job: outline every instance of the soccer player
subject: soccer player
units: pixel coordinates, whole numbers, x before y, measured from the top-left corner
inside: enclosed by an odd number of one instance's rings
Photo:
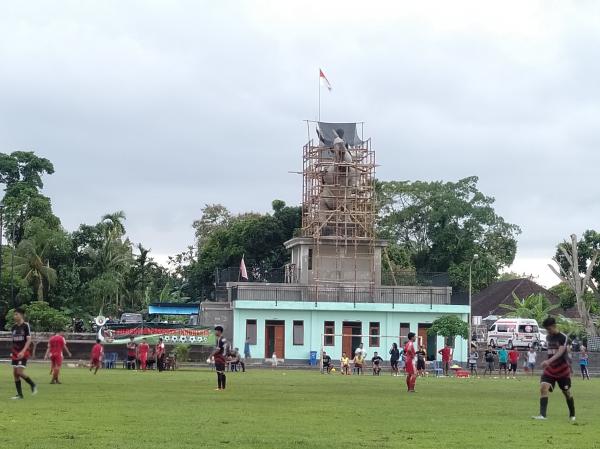
[[[406,366],[405,370],[407,375],[406,382],[408,389],[409,394],[415,392],[416,377],[417,378],[415,371],[414,358],[416,353],[414,345],[415,337],[415,333],[409,332],[408,336],[408,340],[404,348],[404,352],[406,359]]]
[[[138,352],[140,361],[141,369],[145,371],[147,368],[147,364],[149,348],[146,338],[143,338],[142,342],[138,347]]]
[[[510,366],[509,373],[512,372],[512,378],[516,380],[516,373],[518,365],[519,356],[519,352],[516,350],[518,349],[512,348],[508,355]]]
[[[134,336],[130,336],[130,340],[127,344],[127,360],[126,365],[128,370],[135,369],[137,349],[137,346],[134,340]]]
[[[375,375],[379,376],[381,371],[381,364],[383,360],[378,354],[378,352],[374,352],[374,355],[371,360],[372,364],[373,375]]]
[[[97,374],[98,370],[100,367],[104,352],[102,344],[100,339],[96,339],[96,344],[92,348],[91,355],[90,368],[90,372],[95,368],[94,374]]]
[[[499,351],[498,350],[499,371],[499,375],[500,375],[502,368],[504,371],[505,377],[508,378],[507,366],[508,360],[508,352],[504,346],[503,345]]]
[[[223,326],[215,326],[215,335],[217,339],[216,346],[214,350],[211,355],[214,359],[215,369],[217,373],[217,380],[218,386],[217,391],[225,390],[226,386],[226,381],[225,368],[227,352],[226,348],[227,344],[226,339],[222,336],[223,332]]]
[[[29,323],[25,322],[24,317],[24,310],[20,308],[16,308],[14,312],[14,324],[11,329],[12,337],[11,363],[13,368],[13,374],[17,395],[11,398],[17,400],[23,399],[21,379],[28,383],[31,389],[32,395],[37,394],[37,389],[36,385],[31,378],[24,374],[24,370],[27,364],[27,361],[30,355],[31,335]]]
[[[486,363],[486,368],[485,368],[483,376],[485,376],[488,371],[491,376],[494,370],[494,361],[496,353],[493,349],[491,345],[488,345],[488,347],[485,352],[484,354],[484,358]]]
[[[71,357],[71,354],[67,346],[64,336],[59,332],[56,333],[49,339],[47,349],[44,358],[47,359],[50,355],[51,365],[51,371],[52,377],[51,384],[60,384],[59,375],[63,359],[63,350]]]
[[[438,353],[442,355],[442,365],[443,371],[445,376],[449,376],[450,360],[451,362],[452,356],[452,350],[451,346],[447,343],[446,343],[443,349],[439,350]]]
[[[546,418],[549,394],[557,383],[562,392],[565,397],[569,411],[569,418],[571,422],[575,422],[575,410],[574,399],[571,392],[571,377],[570,379],[571,368],[569,363],[567,350],[568,342],[567,336],[559,331],[557,327],[555,318],[548,316],[541,325],[549,332],[546,338],[547,344],[548,359],[542,362],[543,373],[541,377],[540,400],[540,414],[533,419],[545,420]]]

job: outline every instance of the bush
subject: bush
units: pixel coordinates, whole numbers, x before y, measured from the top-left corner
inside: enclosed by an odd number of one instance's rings
[[[175,351],[176,356],[178,362],[187,362],[189,359],[190,345],[180,344],[176,346]]]
[[[428,334],[433,336],[436,335],[442,335],[450,345],[454,346],[454,337],[459,336],[468,341],[469,336],[469,330],[468,323],[462,320],[457,315],[446,315],[433,321],[432,325],[428,330]]]
[[[71,320],[65,313],[53,308],[47,303],[43,301],[36,301],[24,306],[26,321],[30,323],[33,332],[52,332],[65,331]],[[8,331],[14,323],[14,309],[10,309],[6,316],[6,325],[5,327]]]

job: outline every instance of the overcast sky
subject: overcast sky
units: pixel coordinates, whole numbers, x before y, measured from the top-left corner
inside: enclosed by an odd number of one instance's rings
[[[42,1],[13,2],[0,0],[0,151],[31,150],[53,161],[57,173],[45,179],[45,191],[67,230],[74,230],[81,222],[94,223],[107,211],[125,210],[130,238],[149,247],[159,261],[193,243],[192,223],[205,203],[222,203],[234,211],[268,211],[274,197],[295,205],[301,201],[301,177],[287,172],[301,169],[301,150],[306,138],[304,119],[316,119],[319,66],[333,85],[333,92],[322,91],[322,119],[328,121],[363,121],[376,151],[380,180],[453,180],[472,175],[479,175],[481,191],[496,198],[496,212],[522,228],[514,270],[536,274],[543,285],[556,282],[545,265],[559,240],[600,224],[599,144],[600,92],[600,2],[591,1],[416,2],[288,1]]]

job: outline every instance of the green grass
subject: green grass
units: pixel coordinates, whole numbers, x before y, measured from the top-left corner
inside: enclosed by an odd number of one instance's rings
[[[0,365],[2,380],[0,387],[0,447],[13,448],[221,448],[347,448],[366,447],[389,448],[576,448],[600,448],[600,408],[598,404],[599,381],[584,382],[575,378],[573,389],[577,407],[578,424],[568,424],[565,404],[561,392],[552,393],[550,401],[548,422],[537,422],[529,419],[538,409],[538,377],[514,380],[494,379],[418,379],[416,395],[405,394],[404,378],[361,376],[322,375],[313,371],[255,370],[244,373],[228,373],[228,391],[215,392],[215,374],[207,370],[184,370],[166,373],[148,372],[130,372],[120,369],[100,371],[96,377],[82,368],[64,368],[62,385],[49,385],[48,366],[38,365],[27,369],[39,385],[39,394],[32,397],[27,390],[24,401],[9,401],[14,392],[10,366]]]

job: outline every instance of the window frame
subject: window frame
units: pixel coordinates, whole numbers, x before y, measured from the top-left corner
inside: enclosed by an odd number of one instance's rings
[[[248,341],[248,344],[252,345],[256,345],[257,343],[257,330],[258,328],[256,319],[246,319],[246,339],[247,341],[249,337],[251,341]],[[254,327],[253,334],[249,334],[249,326],[253,326]]]
[[[293,320],[292,325],[292,341],[294,346],[303,346],[304,344],[304,320]],[[296,332],[297,328],[301,329],[300,330],[300,336],[299,334],[300,339],[298,343]]]
[[[324,334],[335,334],[335,321],[324,321]],[[324,336],[323,341],[323,345],[326,346],[334,346],[335,344],[335,337],[333,336]]]
[[[381,337],[380,339],[381,333],[381,323],[379,322],[369,322],[369,347],[380,347]]]

